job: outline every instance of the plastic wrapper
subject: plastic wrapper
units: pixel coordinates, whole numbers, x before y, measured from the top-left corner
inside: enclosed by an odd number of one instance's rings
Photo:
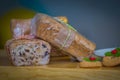
[[[36,35],[37,37],[46,41],[49,42],[49,43],[57,48],[58,48],[63,51],[68,55],[72,56],[78,60],[81,61],[83,57],[86,57],[91,55],[95,49],[96,47],[96,45],[92,42],[80,34],[73,28],[67,24],[58,19],[48,16],[49,15],[39,13],[39,14],[36,15],[32,20],[32,34]]]
[[[13,37],[13,38],[18,39],[31,39],[36,38],[35,35],[31,32],[35,30],[35,28],[32,28],[31,25],[31,19],[12,19],[11,22],[11,27],[10,25],[11,29],[11,30]],[[52,49],[50,55],[50,56],[54,57],[59,56],[66,56],[66,54],[62,51],[58,49],[57,49],[53,46],[52,45]],[[55,17],[53,18],[58,18],[63,21],[67,23],[68,21],[66,17],[64,16],[58,16],[60,17]]]
[[[11,30],[13,37],[13,38],[17,39],[24,38],[28,38],[29,39],[34,38],[34,35],[31,34],[31,19],[12,19],[11,21],[11,25],[10,28],[11,26]]]

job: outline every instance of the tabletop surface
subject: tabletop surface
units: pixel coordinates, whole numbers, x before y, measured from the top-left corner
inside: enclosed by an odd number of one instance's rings
[[[4,50],[0,50],[0,79],[7,80],[41,80],[39,79],[44,80],[59,80],[63,79],[70,80],[76,80],[80,79],[85,80],[109,80],[107,79],[112,80],[120,80],[120,66],[114,67],[109,67],[93,68],[80,68],[79,66],[79,62],[73,62],[68,58],[70,57],[52,57],[49,64],[48,65],[40,66],[26,66],[18,67],[11,65],[11,64],[5,51]]]

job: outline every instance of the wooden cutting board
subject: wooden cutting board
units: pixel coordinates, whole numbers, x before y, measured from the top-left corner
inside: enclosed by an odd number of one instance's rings
[[[18,67],[11,65],[10,61],[8,60],[8,56],[7,56],[5,51],[4,50],[0,50],[0,79],[5,80],[63,80],[61,79],[66,80],[120,80],[120,66],[116,67],[109,67],[93,68],[79,68],[79,62],[73,62],[68,58],[70,57],[52,57],[50,63],[50,64],[43,66],[32,66]]]

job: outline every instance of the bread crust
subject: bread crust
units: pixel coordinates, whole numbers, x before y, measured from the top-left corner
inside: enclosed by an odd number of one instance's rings
[[[34,32],[32,33],[35,33],[36,36],[48,42],[52,45],[55,46],[55,47],[60,49],[68,54],[73,56],[77,58],[79,61],[82,55],[82,57],[84,57],[88,56],[92,54],[96,47],[95,43],[92,42],[77,32],[69,28],[64,24],[61,23],[57,21],[51,17],[47,15],[43,14],[38,14],[33,18],[32,23],[33,23],[32,27],[36,28]],[[66,41],[66,37],[67,38],[69,33],[71,34],[70,35],[68,40]],[[65,41],[67,42],[66,43],[63,47],[63,45]],[[69,30],[70,31],[72,32],[70,33]]]
[[[83,61],[79,63],[79,66],[83,68],[91,68],[94,67],[92,68],[97,67],[102,67],[102,63],[100,61],[92,62]]]
[[[113,67],[111,66],[116,66],[120,64],[120,57],[107,56],[104,57],[102,62],[104,66]]]
[[[31,38],[33,35],[33,37],[36,36],[31,33],[31,30],[34,30],[34,28],[31,28],[31,19],[13,19],[11,20],[11,24],[10,28],[11,26],[11,31],[14,39],[15,37],[15,39],[22,38]],[[50,55],[51,57],[62,56],[66,56],[66,54],[64,52],[57,48],[53,46],[52,47]],[[63,16],[57,16],[59,17],[55,17],[62,20],[66,22],[67,24],[68,20],[67,17]],[[19,31],[16,30],[19,28]],[[8,40],[11,41],[13,40]]]
[[[32,40],[24,39],[19,39],[15,40],[17,39],[13,39],[8,41],[7,40],[6,46],[6,50],[8,54],[9,58],[11,61],[13,65],[18,66],[25,66],[40,65],[44,65],[49,63],[50,58],[50,54],[49,54],[51,50],[51,46],[49,45],[50,44],[42,40],[36,39],[30,39]]]

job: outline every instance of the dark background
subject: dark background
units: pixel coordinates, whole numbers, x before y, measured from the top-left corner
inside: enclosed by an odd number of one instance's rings
[[[76,28],[79,33],[80,33],[86,37],[90,40],[96,43],[97,47],[97,49],[112,47],[120,47],[120,0],[0,0],[0,16],[5,16],[3,15],[9,11],[10,10],[19,7],[25,8],[32,11],[36,12],[40,12],[45,13],[51,16],[66,16],[68,19],[70,24]],[[2,26],[0,26],[0,29],[5,28]],[[4,37],[0,37],[2,41],[2,39]],[[3,34],[1,33],[0,33],[1,36]],[[6,34],[5,32],[4,34]]]

